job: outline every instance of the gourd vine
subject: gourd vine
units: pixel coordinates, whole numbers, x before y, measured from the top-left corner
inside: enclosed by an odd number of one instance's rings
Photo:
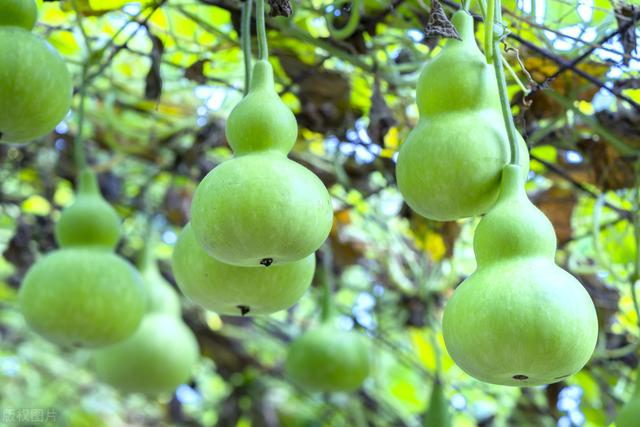
[[[337,40],[344,40],[351,36],[355,31],[360,22],[360,18],[362,3],[363,0],[336,0],[333,5],[331,12],[326,13],[325,17],[326,17],[327,26],[332,37]],[[346,24],[341,28],[336,28],[335,23],[336,18],[335,11],[339,10],[350,1],[351,7],[350,15]]]
[[[266,0],[256,0],[256,13],[257,15],[256,20],[257,32],[259,51],[259,60],[267,61],[269,56],[267,38],[266,32],[265,13],[265,9],[264,5]]]

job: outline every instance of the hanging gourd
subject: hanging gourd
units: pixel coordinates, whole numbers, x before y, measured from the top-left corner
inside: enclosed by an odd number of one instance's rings
[[[636,371],[636,380],[633,393],[631,397],[616,416],[614,424],[617,427],[637,427],[640,419],[640,376]]]
[[[187,224],[180,234],[174,250],[172,263],[175,279],[181,291],[191,300],[209,310],[226,315],[261,315],[273,313],[290,307],[297,302],[310,286],[315,270],[315,255],[311,254],[301,260],[268,268],[241,267],[223,263],[207,254],[197,241],[191,225]]]
[[[182,320],[178,296],[160,275],[156,261],[150,254],[151,245],[147,244],[144,251],[142,271],[146,286],[148,303],[147,312],[140,326],[132,336],[116,344],[96,350],[93,355],[93,363],[99,379],[125,392],[154,394],[172,392],[180,385],[188,381],[199,358],[199,346],[193,333]]]
[[[331,197],[318,177],[301,165],[287,158],[287,154],[296,142],[297,124],[292,111],[281,101],[274,87],[273,70],[268,60],[264,22],[264,0],[258,0],[258,33],[261,43],[261,56],[253,68],[249,93],[232,111],[227,122],[226,133],[228,141],[235,154],[234,158],[224,162],[212,170],[197,187],[191,207],[191,220],[196,239],[210,255],[223,262],[234,265],[256,267],[302,260],[318,249],[328,235],[332,224],[332,210]]]
[[[99,193],[94,173],[87,169],[81,172],[79,182],[80,194],[72,204],[63,211],[54,231],[60,248],[39,259],[28,271],[22,283],[19,294],[21,310],[31,328],[49,340],[64,345],[95,347],[109,344],[122,340],[134,332],[141,320],[145,305],[144,289],[138,273],[130,263],[112,252],[113,247],[120,237],[119,223],[113,222],[115,213]],[[85,235],[79,233],[69,225],[76,221],[81,229],[90,223],[96,218],[95,227],[106,227],[101,230],[88,231]],[[91,199],[93,203],[87,203],[87,199]]]
[[[5,0],[0,3],[0,112],[0,142],[26,142],[47,134],[63,119],[69,110],[72,94],[72,86],[71,77],[64,62],[55,49],[44,40],[31,32],[36,20],[37,10],[35,0]]]
[[[589,294],[575,278],[555,264],[556,241],[553,227],[546,217],[529,201],[524,189],[521,168],[515,164],[504,168],[500,198],[494,207],[480,222],[474,235],[474,250],[478,267],[475,272],[458,287],[445,309],[443,321],[444,338],[448,351],[457,364],[470,375],[485,382],[505,385],[530,386],[557,382],[579,371],[589,359],[595,347],[598,331],[597,316]]]
[[[396,176],[399,189],[409,206],[415,211],[426,218],[443,221],[452,220],[483,214],[494,204],[498,196],[501,170],[509,162],[509,148],[507,135],[501,113],[495,73],[475,43],[473,19],[469,12],[460,10],[453,15],[452,20],[462,40],[449,39],[439,54],[425,65],[418,82],[416,97],[420,120],[401,147],[397,161]],[[518,136],[522,154],[520,161],[523,177],[528,173],[528,157],[524,141]]]
[[[364,336],[356,332],[343,330],[337,327],[331,300],[331,286],[327,271],[323,280],[324,289],[321,325],[307,331],[297,338],[290,344],[285,362],[285,372],[296,383],[312,391],[339,392],[350,392],[358,389],[369,375],[370,369],[370,344]]]
[[[78,128],[76,133],[74,154],[78,178],[78,193],[73,203],[63,210],[55,227],[55,237],[60,248],[40,258],[28,271],[19,289],[19,301],[21,310],[29,326],[36,332],[53,342],[63,345],[93,347],[99,347],[122,341],[133,333],[139,325],[145,310],[146,299],[141,277],[130,263],[112,252],[121,235],[120,220],[111,206],[102,198],[94,172],[87,167],[83,144],[83,116],[85,101],[85,92],[81,89],[78,111]],[[83,80],[82,89],[87,83]]]

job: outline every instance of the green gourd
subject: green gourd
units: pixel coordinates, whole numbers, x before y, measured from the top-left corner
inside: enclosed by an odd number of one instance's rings
[[[294,340],[289,347],[285,364],[285,371],[294,381],[304,387],[314,391],[337,392],[352,392],[359,388],[370,373],[370,343],[360,333],[338,329],[330,321],[306,332]]]
[[[174,275],[181,291],[191,300],[209,310],[226,315],[260,315],[273,313],[288,308],[297,302],[310,286],[315,270],[315,256],[311,254],[299,261],[281,265],[275,265],[267,269],[256,267],[239,267],[221,262],[207,254],[197,241],[192,225],[188,224],[181,233],[175,246],[172,263]]]
[[[477,264],[477,270],[459,286],[445,308],[443,320],[443,332],[446,346],[451,357],[468,374],[480,380],[496,384],[516,386],[531,386],[557,382],[579,371],[590,358],[595,347],[598,331],[596,311],[588,293],[575,278],[555,264],[556,240],[552,224],[529,200],[525,193],[520,166],[510,165],[504,168],[499,200],[480,222],[474,235],[474,248]]]
[[[147,311],[154,312],[171,314],[178,317],[181,315],[181,306],[178,294],[164,278],[158,269],[155,261],[144,266],[141,271],[147,290]]]
[[[173,314],[153,312],[145,316],[140,326],[131,337],[114,345],[96,350],[93,356],[93,363],[99,379],[125,392],[135,392],[153,394],[172,392],[180,385],[188,381],[199,356],[198,344],[191,330],[178,318]]]
[[[425,427],[451,427],[451,418],[449,412],[449,403],[444,394],[442,382],[438,377],[434,382],[427,410],[424,416],[423,425]]]
[[[102,196],[99,189],[95,173],[89,169],[85,169],[79,174],[77,196],[72,204],[65,208],[55,226],[55,236],[60,245],[66,247],[85,246],[92,246],[113,249],[119,241],[121,232],[120,218],[113,208]]]
[[[30,31],[34,26],[37,19],[37,6],[34,0],[3,0],[0,6],[0,26],[14,26],[23,28]]]
[[[625,404],[617,415],[614,425],[617,427],[637,427],[640,419],[640,375],[636,374],[636,384],[632,395],[628,402]]]
[[[466,11],[458,11],[453,16],[452,20],[463,41],[449,39],[439,54],[425,65],[418,82],[416,97],[420,120],[400,149],[397,162],[396,175],[398,186],[405,200],[412,209],[426,218],[444,221],[484,214],[498,198],[501,170],[509,161],[509,143],[501,111],[495,73],[475,43],[473,19]],[[523,177],[527,174],[529,160],[524,140],[518,135],[518,142],[522,155],[520,161]]]
[[[98,347],[112,344],[122,340],[133,334],[143,317],[147,303],[143,281],[139,274],[130,263],[111,251],[120,237],[120,221],[115,212],[100,195],[95,174],[88,170],[82,170],[79,176],[78,194],[75,201],[63,211],[55,229],[55,235],[61,248],[42,257],[29,269],[20,287],[19,298],[21,310],[27,322],[33,330],[53,342],[64,345]]]
[[[4,0],[0,5],[0,112],[0,142],[26,142],[40,137],[51,131],[62,120],[69,110],[72,94],[72,84],[71,77],[64,62],[54,48],[41,38],[29,32],[36,18],[36,4],[31,0]]]
[[[274,88],[272,68],[268,61],[260,60],[255,64],[249,93],[234,109],[229,117],[226,130],[227,138],[236,156],[213,169],[197,187],[191,207],[191,221],[197,240],[210,255],[227,264],[256,267],[302,260],[317,250],[327,237],[332,225],[333,215],[331,197],[318,177],[306,168],[287,158],[287,154],[296,141],[297,124],[291,111],[282,103]]]
[[[145,307],[144,287],[138,274],[131,264],[111,252],[98,249],[72,247],[54,251],[41,258],[31,267],[23,281],[19,293],[19,299],[21,310],[31,328],[38,333],[53,342],[63,345],[95,347],[111,344],[126,338],[136,330],[142,318]]]

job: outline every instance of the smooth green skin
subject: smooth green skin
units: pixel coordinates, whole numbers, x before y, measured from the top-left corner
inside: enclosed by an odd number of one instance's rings
[[[155,261],[141,271],[147,293],[147,313],[163,313],[179,317],[181,316],[181,305],[179,296],[176,292],[161,274],[157,267]]]
[[[78,181],[78,192],[75,201],[63,210],[60,217],[55,226],[55,237],[61,247],[98,247],[111,250],[115,248],[121,236],[121,221],[115,209],[101,196],[95,173],[88,169],[81,172]]]
[[[618,414],[613,425],[617,427],[637,427],[640,419],[640,375],[636,374],[636,385],[633,394],[630,399],[622,408]]]
[[[82,248],[68,248],[52,252],[37,261],[28,272],[20,288],[19,299],[21,310],[31,328],[50,341],[63,345],[91,347],[98,347],[115,343],[128,337],[136,330],[143,316],[146,304],[146,298],[142,281],[138,273],[127,261],[108,251]]]
[[[337,392],[341,391],[348,392],[354,391],[360,387],[370,373],[369,343],[363,336],[355,332],[340,330],[327,323],[306,332],[291,343],[285,363],[285,371],[294,381],[302,386],[315,391]]]
[[[229,144],[237,155],[264,150],[276,150],[284,154],[288,153],[296,142],[298,131],[297,123],[294,114],[281,100],[274,88],[273,69],[268,61],[262,60],[256,62],[253,68],[250,90],[246,97],[237,104],[229,116],[226,125],[226,135]]]
[[[0,4],[0,26],[15,26],[23,28],[30,31],[35,25],[37,18],[37,6],[34,0],[3,0]]]
[[[169,314],[156,313],[145,316],[140,326],[131,337],[117,344],[97,350],[92,357],[99,379],[125,392],[135,392],[153,394],[172,392],[180,385],[188,381],[199,356],[199,347],[193,332],[179,319]]]
[[[454,220],[483,214],[497,201],[502,168],[510,161],[510,150],[501,110],[494,68],[487,64],[485,58],[476,45],[472,18],[465,10],[454,13],[453,21],[463,40],[449,39],[441,52],[425,65],[418,82],[416,95],[420,118],[417,126],[412,130],[400,149],[396,169],[397,186],[410,207],[419,214],[430,219],[442,221]],[[518,135],[519,151],[523,177],[527,176],[529,160],[527,147],[523,139]]]
[[[422,119],[401,147],[397,161],[396,174],[398,186],[407,204],[420,215],[430,219],[445,221],[483,214],[493,206],[499,196],[501,170],[509,161],[509,145],[502,117],[497,110],[486,109],[477,111],[472,110],[446,113]],[[520,162],[524,178],[528,172],[529,157],[525,141],[520,137]]]
[[[316,251],[328,236],[332,225],[333,213],[330,195],[318,177],[307,169],[277,151],[266,151],[241,156],[227,161],[213,169],[197,187],[191,206],[191,222],[198,241],[210,255],[225,263],[241,266],[261,267],[263,260],[271,260],[273,265],[301,260]]]
[[[554,263],[556,241],[553,227],[546,217],[531,203],[525,194],[520,167],[512,165],[506,167],[503,174],[502,193],[494,208],[482,219],[475,232],[474,245],[478,269],[458,287],[445,309],[443,320],[443,331],[446,347],[454,361],[468,374],[482,381],[495,384],[515,386],[532,386],[557,382],[579,371],[591,357],[595,347],[598,331],[596,311],[589,295],[577,280]]]
[[[23,142],[33,140],[50,132],[66,115],[70,106],[72,94],[72,80],[64,62],[55,50],[45,41],[23,28],[0,26],[0,112],[0,142]]]
[[[432,391],[428,408],[424,418],[423,427],[449,427],[452,425],[449,410],[449,403],[444,394],[442,385],[440,381],[436,380],[433,385]]]
[[[290,307],[298,301],[310,286],[315,270],[315,256],[312,254],[299,261],[282,265],[275,265],[268,268],[260,267],[239,267],[223,263],[208,255],[198,243],[191,225],[187,224],[181,233],[174,249],[172,266],[175,278],[181,291],[194,302],[208,309],[221,314],[238,316],[243,315],[241,307],[248,309],[245,315],[261,315],[273,313]]]

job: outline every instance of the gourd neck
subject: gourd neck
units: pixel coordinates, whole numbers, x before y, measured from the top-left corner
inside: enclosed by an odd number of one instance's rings
[[[510,165],[505,166],[502,172],[501,183],[501,192],[498,200],[501,201],[512,199],[526,199],[527,197],[522,176],[522,171],[519,165],[510,164]]]
[[[79,174],[77,182],[78,194],[87,196],[90,195],[101,196],[97,178],[96,174],[91,169],[85,168]]]
[[[462,40],[448,39],[445,45],[445,48],[463,46],[466,48],[471,48],[478,49],[475,40],[474,21],[472,16],[466,11],[460,10],[452,15],[452,22]]]
[[[274,78],[273,68],[267,60],[258,60],[255,64],[253,68],[249,93],[250,94],[257,91],[270,91],[275,93]]]

